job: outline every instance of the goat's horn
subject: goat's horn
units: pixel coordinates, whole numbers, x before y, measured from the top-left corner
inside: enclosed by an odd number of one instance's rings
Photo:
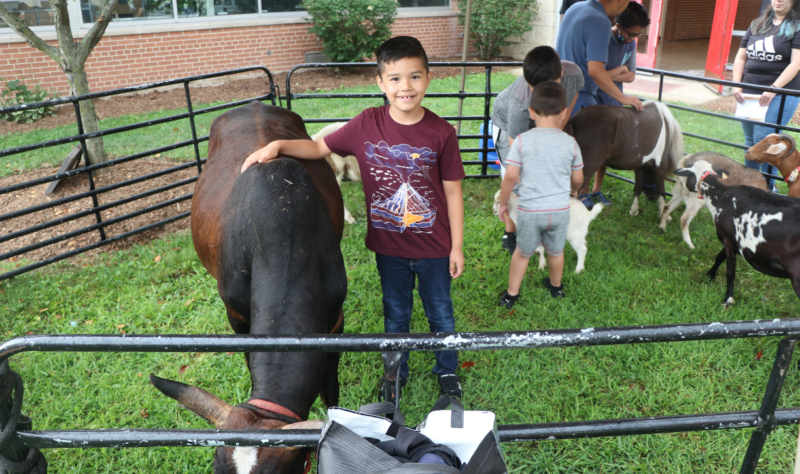
[[[160,391],[167,396],[176,400],[201,417],[212,423],[218,428],[222,426],[232,411],[233,407],[214,395],[204,390],[197,387],[178,382],[160,378],[151,374],[150,379],[151,383]]]
[[[789,149],[785,155],[783,157],[787,156],[794,152],[794,151],[796,147],[796,143],[793,137],[792,136],[785,133],[781,133],[780,132],[779,137],[788,141],[791,145]]]

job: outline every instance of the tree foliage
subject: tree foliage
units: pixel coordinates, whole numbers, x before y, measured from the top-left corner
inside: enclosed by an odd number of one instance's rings
[[[481,59],[486,60],[501,54],[501,48],[510,44],[505,40],[510,36],[520,36],[531,29],[532,23],[538,12],[538,0],[472,0],[470,35]],[[466,0],[458,0],[459,22],[463,26],[465,19]]]
[[[310,15],[313,26],[309,28],[309,32],[315,34],[322,42],[325,55],[333,62],[359,62],[372,56],[377,47],[391,37],[391,26],[395,21],[397,10],[397,0],[304,0],[303,5]]]

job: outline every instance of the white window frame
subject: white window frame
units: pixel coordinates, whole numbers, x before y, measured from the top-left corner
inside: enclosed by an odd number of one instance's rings
[[[220,15],[201,17],[177,18],[177,0],[172,0],[173,10],[173,19],[126,21],[112,21],[108,26],[104,36],[120,36],[124,35],[161,33],[199,29],[214,29],[238,27],[280,25],[285,24],[308,24],[306,11],[261,13],[261,0],[257,0],[258,13],[225,16]],[[420,7],[398,7],[397,18],[410,18],[456,16],[457,10],[452,10],[452,2],[448,0],[448,6]],[[90,29],[94,23],[83,23],[83,18],[80,0],[67,2],[67,7],[70,17],[70,25],[76,38],[82,38]],[[30,27],[32,31],[45,40],[57,39],[54,25]],[[16,43],[26,41],[9,28],[0,28],[0,43]]]

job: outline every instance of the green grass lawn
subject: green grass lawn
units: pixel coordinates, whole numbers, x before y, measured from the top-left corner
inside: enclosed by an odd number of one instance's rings
[[[644,202],[639,217],[630,217],[632,186],[610,178],[605,185],[615,205],[604,210],[590,228],[585,272],[575,276],[575,253],[566,250],[565,300],[553,300],[539,283],[547,273],[531,267],[522,287],[522,298],[513,312],[495,305],[507,282],[509,256],[500,249],[502,225],[490,211],[498,180],[469,180],[464,183],[466,272],[452,287],[458,331],[504,331],[663,324],[800,317],[799,303],[788,281],[766,277],[739,261],[734,307],[723,309],[724,273],[713,283],[703,276],[721,247],[706,210],[691,224],[696,251],[682,243],[676,217],[664,234],[658,230],[657,204]],[[496,411],[499,424],[550,422],[749,410],[758,410],[779,340],[761,339],[526,350],[506,350],[460,353],[461,360],[476,362],[472,368],[461,370],[466,408]],[[226,334],[231,333],[214,282],[197,260],[189,233],[180,233],[110,255],[104,254],[78,265],[62,262],[0,284],[0,340],[32,334]],[[246,400],[251,386],[241,354],[192,353],[166,354],[25,353],[11,358],[11,366],[26,380],[24,411],[33,417],[34,429],[127,428],[211,428],[206,423],[156,391],[146,379],[150,373],[202,387],[235,404]],[[513,473],[635,472],[726,473],[738,471],[752,430],[723,431],[504,444],[508,465]],[[54,473],[104,472],[211,472],[212,448],[158,448],[154,449],[53,449],[44,451]],[[381,294],[373,256],[365,247],[365,201],[359,184],[344,183],[345,203],[358,222],[346,228],[342,246],[350,284],[345,309],[347,333],[382,333]],[[375,400],[382,367],[378,353],[344,354],[340,369],[342,406],[352,408]],[[438,387],[432,374],[433,353],[418,353],[411,356],[411,377],[401,404],[409,424],[418,424],[437,397]],[[792,470],[798,427],[778,427],[767,442],[758,472],[783,474]],[[292,105],[306,117],[353,115],[372,101],[299,101]],[[792,363],[779,407],[800,406],[799,376]],[[442,115],[455,113],[455,100],[426,100],[427,107]],[[412,331],[423,332],[428,328],[417,297]],[[457,90],[457,77],[434,82],[433,90]],[[679,120],[713,135],[710,126],[676,113]],[[499,90],[514,79],[498,73],[492,81]],[[688,140],[688,152],[714,148]],[[742,133],[737,124],[726,124],[719,132]],[[472,76],[469,83],[472,90],[482,86],[482,76]],[[479,115],[483,102],[474,99],[467,106]],[[311,416],[325,415],[319,401]]]

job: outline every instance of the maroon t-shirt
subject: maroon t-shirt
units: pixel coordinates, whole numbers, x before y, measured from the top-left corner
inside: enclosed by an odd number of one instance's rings
[[[399,124],[390,117],[389,105],[365,110],[339,130],[323,139],[331,151],[342,156],[353,155],[358,160],[366,201],[367,215],[369,220],[366,245],[371,251],[384,255],[408,258],[438,258],[450,256],[451,239],[446,200],[442,181],[458,181],[465,176],[454,127],[427,109],[422,120],[412,125]]]

